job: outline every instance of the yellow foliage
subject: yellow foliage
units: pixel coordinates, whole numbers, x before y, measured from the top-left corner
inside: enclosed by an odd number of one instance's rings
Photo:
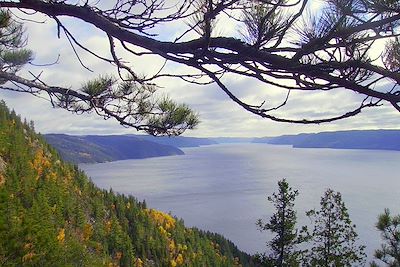
[[[235,257],[234,260],[234,266],[237,267],[242,267],[242,264],[241,266],[240,261],[238,257]]]
[[[143,261],[139,258],[137,258],[135,262],[135,267],[143,267]]]
[[[175,244],[174,240],[169,240],[169,248],[168,246],[170,253],[173,253],[174,252],[176,247]]]
[[[44,153],[43,148],[42,150],[41,148],[36,151],[33,161],[31,163],[32,168],[36,171],[36,174],[35,179],[38,180],[46,169],[48,169],[51,165],[50,161],[49,161]]]
[[[171,260],[170,262],[170,266],[172,267],[176,267],[177,266],[177,262],[176,264],[175,260]]]
[[[74,190],[80,197],[82,194],[82,192],[77,185],[76,187],[75,185]]]
[[[100,253],[103,249],[103,247],[101,243],[100,242],[96,242],[96,244],[95,248],[97,253]]]
[[[185,252],[187,249],[187,245],[184,245],[178,244],[178,251],[181,252]]]
[[[113,221],[109,220],[107,222],[106,220],[105,226],[105,230],[107,234],[110,233],[112,226],[112,222]]]
[[[60,230],[57,236],[57,241],[58,239],[59,243],[64,243],[65,239],[65,229],[63,228],[61,229]]]
[[[121,253],[123,252],[116,252],[115,259],[119,261],[121,259],[123,254]]]
[[[130,202],[129,201],[126,205],[126,208],[129,209],[131,205],[130,206]]]
[[[21,223],[22,221],[22,219],[21,212],[19,216],[11,216],[12,222],[12,223],[17,224]]]
[[[33,248],[33,243],[27,243],[24,245],[24,249],[26,250],[30,250],[29,249]]]
[[[72,179],[73,178],[70,172],[68,171],[66,171],[66,173],[64,177],[64,181],[65,183],[69,183]]]
[[[83,239],[84,241],[88,241],[92,235],[93,233],[93,226],[90,224],[86,224],[84,225],[83,234]]]
[[[32,261],[32,259],[37,255],[33,252],[30,252],[26,254],[22,257],[22,262],[28,262]]]
[[[46,175],[46,178],[49,180],[56,181],[57,179],[57,174],[54,172],[52,171]]]
[[[55,210],[56,211],[57,206],[58,205],[54,204],[53,207],[50,208],[54,214]]]
[[[5,178],[0,172],[0,188],[5,182]]]
[[[179,253],[175,260],[177,264],[178,265],[182,265],[184,263],[184,259],[182,254]]]
[[[160,211],[152,209],[147,209],[146,211],[151,218],[159,225],[161,225],[167,230],[174,228],[176,222],[174,218],[170,215]]]
[[[167,235],[167,231],[163,228],[164,227],[160,225],[158,228],[162,235],[168,236]]]

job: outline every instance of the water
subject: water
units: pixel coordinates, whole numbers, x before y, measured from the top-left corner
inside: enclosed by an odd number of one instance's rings
[[[398,171],[400,152],[388,151],[316,149],[296,149],[289,146],[278,146],[263,144],[225,144],[183,149],[187,155],[134,160],[129,160],[81,166],[98,186],[107,189],[111,187],[117,192],[134,195],[140,200],[146,199],[148,206],[167,212],[184,219],[186,225],[220,233],[235,243],[241,249],[250,253],[263,252],[269,235],[265,232],[260,233],[254,223],[260,218],[267,220],[273,212],[271,204],[265,198],[277,189],[277,181],[285,177],[292,187],[299,190],[300,194],[296,202],[300,224],[306,224],[308,220],[303,213],[307,210],[319,207],[319,199],[327,188],[340,191],[347,206],[352,220],[356,225],[362,243],[367,246],[366,252],[371,260],[374,250],[381,244],[379,234],[374,227],[378,216],[386,208],[390,208],[393,213],[399,213],[399,193],[400,179]]]

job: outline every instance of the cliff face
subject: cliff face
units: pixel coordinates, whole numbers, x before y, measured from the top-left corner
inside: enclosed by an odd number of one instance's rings
[[[0,102],[0,262],[0,266],[235,266],[241,263],[245,266],[251,266],[251,258],[246,254],[241,252],[229,241],[218,235],[203,232],[193,228],[186,228],[181,220],[164,213],[147,208],[145,203],[139,202],[133,197],[129,197],[98,189],[77,167],[64,163],[54,149],[44,142],[43,138],[34,133],[33,124],[23,123],[14,112],[9,112],[4,102]]]

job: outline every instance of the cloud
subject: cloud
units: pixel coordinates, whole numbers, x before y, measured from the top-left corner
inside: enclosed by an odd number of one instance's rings
[[[202,86],[188,83],[176,78],[162,78],[158,80],[160,87],[159,94],[168,94],[177,101],[186,103],[199,112],[201,123],[196,130],[186,133],[192,136],[269,136],[307,132],[315,132],[331,130],[382,128],[399,128],[400,118],[398,112],[388,105],[379,108],[367,110],[357,117],[333,123],[320,125],[298,125],[273,122],[259,117],[246,111],[233,102],[223,91],[214,84]],[[36,54],[35,63],[51,63],[60,55],[60,61],[53,66],[43,67],[28,66],[27,69],[37,73],[43,72],[40,77],[51,85],[69,86],[77,88],[88,79],[104,74],[116,73],[115,66],[100,60],[78,48],[80,58],[93,72],[82,67],[65,37],[57,38],[57,27],[53,21],[44,17],[38,17],[39,20],[46,20],[45,24],[26,23],[29,36],[29,46]],[[110,120],[106,121],[92,114],[78,116],[59,109],[53,109],[48,101],[28,95],[1,91],[0,97],[6,100],[8,104],[24,117],[35,121],[37,130],[43,133],[100,134],[135,133],[135,130],[123,128],[116,121]],[[292,92],[288,104],[280,111],[274,114],[291,118],[319,117],[340,114],[358,106],[362,97],[342,90],[336,90],[331,92]],[[286,91],[277,89],[273,86],[263,84],[256,80],[244,78],[236,75],[226,75],[223,80],[230,90],[247,104],[258,105],[265,101],[265,109],[280,105],[286,96]],[[99,54],[110,58],[108,42],[104,33],[79,21],[64,18],[63,21],[79,40]],[[156,56],[135,56],[117,47],[120,57],[141,74],[147,73],[154,74],[163,66],[165,60]],[[195,73],[194,69],[174,63],[167,63],[166,70],[173,73]],[[162,38],[173,38],[183,26],[177,23],[162,32]],[[232,33],[233,25],[226,29],[228,35]],[[24,75],[30,75],[25,70]]]

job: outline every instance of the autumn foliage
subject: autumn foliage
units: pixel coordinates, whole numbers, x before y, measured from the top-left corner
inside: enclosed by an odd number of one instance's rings
[[[100,190],[75,166],[63,163],[57,153],[49,146],[33,131],[33,123],[22,122],[15,112],[9,112],[4,102],[0,103],[0,266],[106,266],[110,267],[123,266],[240,266],[252,266],[251,257],[240,251],[230,242],[219,235],[208,233],[192,228],[185,228],[183,222],[169,214],[147,208],[145,203],[139,202],[133,197],[116,194],[112,191]]]

